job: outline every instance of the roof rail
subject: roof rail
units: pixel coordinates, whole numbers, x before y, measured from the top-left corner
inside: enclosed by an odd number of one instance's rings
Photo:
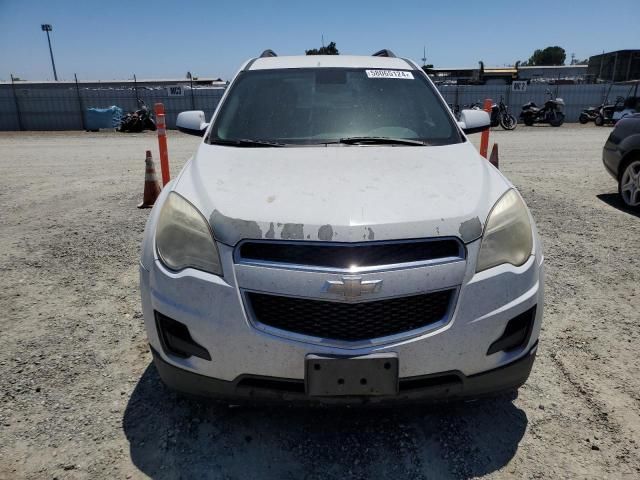
[[[372,55],[372,56],[383,57],[390,57],[394,58],[397,56],[390,50],[386,49],[382,49]]]
[[[277,57],[277,55],[274,51],[270,49],[266,49],[261,53],[260,58],[273,57]]]

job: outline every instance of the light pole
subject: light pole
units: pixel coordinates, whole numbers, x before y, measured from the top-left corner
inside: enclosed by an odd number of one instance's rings
[[[42,31],[45,31],[47,35],[48,44],[50,52],[51,59],[54,76],[54,77],[56,81],[58,80],[54,59],[51,44],[49,33],[51,30],[52,32],[52,26],[49,24],[42,24],[41,27]]]

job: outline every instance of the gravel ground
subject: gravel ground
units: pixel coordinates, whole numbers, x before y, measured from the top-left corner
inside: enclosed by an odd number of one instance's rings
[[[0,133],[0,273],[0,478],[75,479],[128,478],[446,478],[640,478],[640,360],[637,354],[640,313],[640,218],[620,208],[614,181],[605,173],[599,156],[609,128],[568,126],[519,128],[514,132],[492,132],[492,141],[499,141],[502,171],[519,187],[534,214],[545,245],[547,267],[546,310],[537,363],[529,381],[516,396],[445,406],[376,411],[233,408],[190,401],[164,389],[150,360],[140,311],[137,274],[139,244],[148,210],[136,210],[143,186],[145,148],[158,152],[154,134],[125,135],[106,133]],[[169,144],[175,175],[199,139],[171,132]]]

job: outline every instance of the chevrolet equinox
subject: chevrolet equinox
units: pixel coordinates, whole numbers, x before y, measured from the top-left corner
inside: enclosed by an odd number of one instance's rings
[[[269,50],[244,64],[226,90],[209,123],[200,110],[180,113],[177,128],[204,138],[179,175],[163,189],[147,221],[140,261],[140,281],[143,313],[154,362],[163,381],[173,389],[234,403],[240,400],[303,403],[384,403],[470,398],[516,389],[527,380],[535,357],[543,311],[543,253],[531,214],[516,188],[474,148],[466,136],[489,128],[488,113],[464,109],[457,121],[427,75],[416,64],[385,49],[371,56],[279,56]]]

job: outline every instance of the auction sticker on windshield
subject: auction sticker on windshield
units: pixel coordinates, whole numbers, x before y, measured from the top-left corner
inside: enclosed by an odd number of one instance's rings
[[[405,79],[414,79],[412,73],[407,71],[387,70],[366,70],[367,77],[372,78],[382,78]]]

